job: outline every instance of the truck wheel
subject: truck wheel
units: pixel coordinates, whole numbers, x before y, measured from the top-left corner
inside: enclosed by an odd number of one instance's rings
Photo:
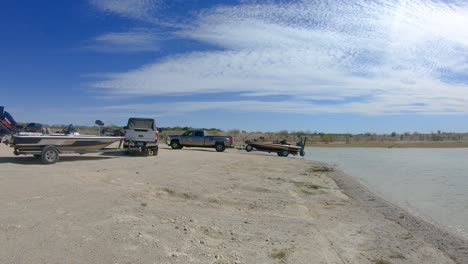
[[[141,152],[144,157],[150,156],[152,154],[152,150],[149,148],[145,148],[147,149],[142,149]]]
[[[245,148],[245,149],[247,152],[251,152],[253,150],[253,146],[249,145],[248,144]]]
[[[59,154],[58,149],[52,146],[46,146],[42,151],[41,158],[43,163],[48,164],[52,164],[56,163],[59,159]]]
[[[157,156],[158,154],[158,147],[156,147],[152,149],[153,151],[153,156]]]
[[[171,148],[174,149],[180,149],[181,147],[180,143],[178,142],[180,141],[172,141],[171,144]]]
[[[216,151],[219,152],[223,152],[225,149],[225,145],[223,144],[217,143],[215,146]]]
[[[277,152],[278,157],[279,156],[282,156],[282,152]]]
[[[289,153],[287,150],[283,150],[281,153],[281,156],[286,157],[290,154]]]

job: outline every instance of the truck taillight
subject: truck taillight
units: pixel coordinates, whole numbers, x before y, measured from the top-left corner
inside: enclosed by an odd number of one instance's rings
[[[159,138],[159,133],[160,132],[156,131],[155,136],[155,142],[157,142]]]
[[[233,145],[234,144],[234,140],[233,137],[230,137],[230,144]]]

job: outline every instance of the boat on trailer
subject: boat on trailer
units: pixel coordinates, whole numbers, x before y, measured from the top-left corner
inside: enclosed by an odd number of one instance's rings
[[[123,152],[138,151],[150,155],[156,155],[152,149],[139,146],[129,147],[124,147],[123,142],[129,138],[121,136],[109,136],[83,135],[77,132],[73,125],[69,125],[62,133],[53,133],[47,128],[43,128],[40,133],[22,132],[20,127],[9,113],[4,111],[4,107],[0,106],[0,141],[13,148],[14,148],[14,155],[31,154],[38,158],[41,158],[42,162],[48,164],[52,164],[58,161],[61,154],[78,153],[78,154],[112,152]],[[111,147],[110,145],[119,141],[118,147]]]
[[[78,153],[81,154],[96,152],[107,152],[122,151],[121,145],[125,137],[98,136],[92,135],[81,135],[77,132],[69,133],[52,133],[52,134],[20,132],[12,135],[9,144],[14,150],[14,155],[31,154],[41,159],[43,163],[52,164],[58,161],[60,154]],[[118,141],[120,141],[119,148],[105,148]]]
[[[268,142],[248,141],[244,142],[246,143],[245,149],[248,153],[254,150],[271,153],[277,153],[277,155],[282,157],[286,157],[290,154],[294,156],[298,155],[302,156],[306,155],[304,149],[307,137],[298,142],[294,145],[286,144],[284,141],[283,144],[274,142]]]
[[[36,151],[41,150],[44,146],[53,145],[63,151],[71,151],[79,153],[81,151],[86,151],[99,150],[104,148],[117,141],[123,140],[124,137],[97,136],[91,135],[67,134],[56,133],[52,134],[32,133],[25,133],[21,133],[12,135],[11,146],[15,148],[15,151],[24,152]]]

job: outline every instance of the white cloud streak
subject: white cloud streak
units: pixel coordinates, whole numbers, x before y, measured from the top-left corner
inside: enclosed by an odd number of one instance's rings
[[[90,3],[97,9],[107,13],[114,14],[124,17],[132,19],[136,19],[145,21],[150,22],[154,21],[154,13],[161,5],[161,1],[155,0],[90,0]]]
[[[108,33],[98,36],[94,39],[92,44],[86,48],[101,52],[134,52],[155,51],[160,49],[160,45],[161,39],[159,35],[155,33],[148,30],[140,29],[124,32],[116,32]]]
[[[219,7],[202,11],[188,28],[176,33],[180,38],[195,40],[220,47],[218,51],[196,52],[170,57],[128,72],[103,75],[103,80],[93,84],[93,88],[100,88],[105,94],[141,96],[153,95],[194,94],[233,92],[246,97],[257,97],[254,102],[257,107],[247,107],[249,100],[219,104],[218,108],[230,110],[230,105],[253,111],[273,111],[290,112],[301,111],[306,113],[327,112],[372,114],[401,113],[412,112],[424,114],[437,114],[468,113],[468,31],[464,30],[468,22],[468,2],[416,1],[333,1],[320,0],[289,3],[259,4],[251,2],[236,7]],[[280,104],[287,107],[277,107],[278,103],[262,102],[261,97],[267,95],[284,95],[294,98]],[[315,105],[305,100],[329,99],[341,101],[332,105]],[[191,110],[200,110],[200,105],[193,102],[189,105],[198,105]]]

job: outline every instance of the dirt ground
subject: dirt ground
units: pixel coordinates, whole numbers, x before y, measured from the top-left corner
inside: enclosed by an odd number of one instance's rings
[[[42,165],[40,161],[28,156],[15,157],[7,146],[0,145],[0,263],[246,263],[379,263],[456,263],[444,253],[412,231],[393,221],[374,208],[347,196],[330,177],[335,171],[320,164],[297,158],[287,158],[243,152],[233,149],[220,154],[210,149],[192,149],[172,150],[164,147],[156,157],[87,154],[63,156],[59,163],[52,165]]]

